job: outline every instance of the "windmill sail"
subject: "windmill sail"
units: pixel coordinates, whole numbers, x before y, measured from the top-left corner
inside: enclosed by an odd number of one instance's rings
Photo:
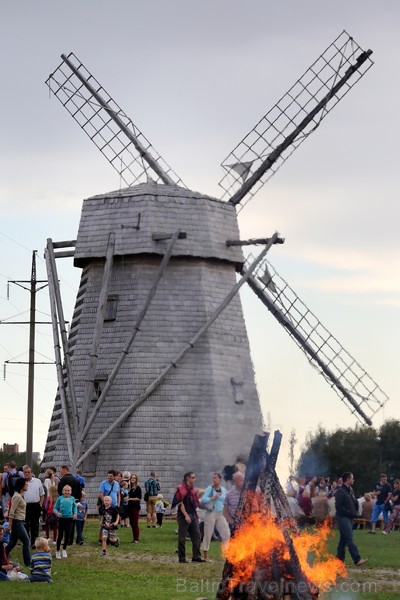
[[[267,182],[296,149],[319,125],[322,120],[374,63],[370,60],[371,50],[363,51],[344,30],[313,64],[277,103],[240,142],[221,164],[225,174],[219,183],[223,190],[222,198],[232,203],[245,205],[256,193],[265,182]]]
[[[344,348],[334,336],[326,329],[315,315],[307,307],[283,278],[266,259],[259,264],[253,277],[248,279],[249,285],[274,316],[306,355],[311,365],[315,367],[360,421],[371,425],[373,415],[384,406],[388,399],[387,395],[359,364]],[[272,283],[274,290],[273,294],[270,293]],[[253,260],[250,255],[247,261]],[[270,278],[264,277],[267,272]],[[247,271],[245,265],[243,272]]]
[[[182,181],[152,146],[143,134],[75,55],[71,52],[68,56],[62,55],[63,61],[49,77],[46,82],[49,88],[120,175],[121,180],[125,186],[129,187],[137,183],[143,183],[150,179],[158,183],[185,185]]]

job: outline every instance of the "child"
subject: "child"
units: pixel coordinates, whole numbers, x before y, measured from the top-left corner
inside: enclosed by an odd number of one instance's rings
[[[2,543],[6,546],[7,546],[8,542],[9,544],[11,532],[8,529],[9,523],[6,519],[3,524],[2,527],[4,528],[3,531]]]
[[[77,508],[75,498],[71,496],[72,490],[71,486],[65,485],[62,490],[63,495],[58,497],[54,507],[54,511],[59,518],[56,555],[56,559],[61,559],[60,549],[63,536],[64,536],[62,555],[63,558],[67,558],[67,552],[66,550],[68,543],[73,520],[76,520],[77,514]]]
[[[157,496],[157,500],[155,504],[155,508],[156,514],[157,524],[156,526],[161,528],[162,526],[163,520],[163,516],[165,512],[165,504],[163,500],[163,496],[160,492]]]
[[[128,482],[123,480],[122,480],[120,484],[120,523],[121,527],[128,527],[128,499],[129,495]]]
[[[22,567],[16,563],[11,563],[8,558],[6,552],[6,547],[4,543],[4,526],[0,524],[0,581],[10,581],[12,578],[12,574],[20,573],[19,578],[23,577],[22,571]],[[28,576],[24,574],[24,578],[27,578]]]
[[[118,547],[119,545],[119,541],[115,534],[119,520],[119,514],[117,508],[112,505],[112,500],[110,496],[106,496],[102,499],[104,503],[100,509],[101,518],[102,540],[102,555],[106,556],[106,548],[107,542]]]
[[[29,578],[30,582],[43,582],[52,583],[51,574],[51,567],[52,559],[47,539],[42,537],[37,537],[35,543],[35,547],[37,551],[31,557],[31,574]]]
[[[82,490],[81,500],[77,504],[77,510],[76,531],[77,535],[76,539],[76,543],[80,545],[84,544],[83,531],[84,525],[86,520],[88,509],[88,504],[85,499],[87,494]]]
[[[8,571],[12,570],[13,566],[10,562],[6,554],[4,540],[4,529],[2,524],[0,527],[0,582],[9,580],[7,575]]]
[[[56,485],[50,485],[48,489],[48,495],[45,500],[44,504],[45,512],[45,530],[46,538],[50,540],[50,529],[53,535],[53,544],[56,544],[57,537],[58,517],[54,509],[56,501],[58,497],[58,493]]]

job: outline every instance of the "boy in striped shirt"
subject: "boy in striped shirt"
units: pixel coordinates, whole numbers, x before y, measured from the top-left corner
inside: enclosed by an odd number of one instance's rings
[[[51,574],[51,568],[52,558],[47,538],[37,537],[35,543],[36,552],[31,557],[31,565],[30,563],[31,573],[29,580],[32,582],[45,582],[52,583]]]

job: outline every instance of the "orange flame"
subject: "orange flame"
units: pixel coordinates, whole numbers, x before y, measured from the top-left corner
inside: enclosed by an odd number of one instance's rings
[[[225,557],[233,566],[233,581],[251,581],[254,576],[254,571],[261,567],[265,568],[272,567],[275,558],[281,566],[290,558],[288,549],[286,545],[282,529],[269,514],[251,514],[243,525],[238,528],[234,536],[223,550]],[[321,528],[309,532],[291,533],[291,537],[303,572],[310,582],[318,586],[321,592],[329,590],[331,586],[335,584],[337,577],[347,575],[344,564],[334,556],[328,553],[326,547],[331,528],[326,522]]]

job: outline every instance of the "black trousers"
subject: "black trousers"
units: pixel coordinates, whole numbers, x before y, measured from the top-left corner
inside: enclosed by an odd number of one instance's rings
[[[67,546],[69,542],[73,519],[71,518],[60,518],[58,525],[58,531],[57,542],[56,547],[58,552],[60,549],[62,540],[64,535],[63,549],[66,550]]]
[[[29,537],[30,537],[30,543],[33,548],[35,541],[39,534],[39,523],[41,512],[41,506],[39,502],[35,503],[27,503],[26,508],[25,527]]]
[[[195,559],[201,558],[200,541],[200,531],[197,516],[191,516],[191,521],[189,525],[182,514],[178,514],[177,518],[178,524],[178,557],[180,561],[185,559],[186,552],[185,551],[185,544],[186,536],[189,535],[192,543],[192,560]]]

